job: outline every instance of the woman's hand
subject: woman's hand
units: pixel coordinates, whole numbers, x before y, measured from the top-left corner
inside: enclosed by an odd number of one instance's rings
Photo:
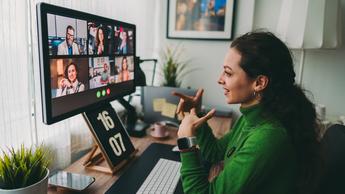
[[[61,79],[59,84],[60,86],[60,88],[65,88],[65,87],[69,88],[71,85],[69,81],[67,79],[63,78],[64,79]]]
[[[98,47],[97,55],[98,54],[103,54],[103,44],[100,44]]]
[[[209,174],[208,178],[209,182],[211,182],[221,173],[224,168],[224,161],[222,161],[213,165],[212,166],[209,171]]]
[[[200,118],[196,115],[196,111],[195,108],[192,108],[190,112],[190,114],[186,115],[182,121],[179,127],[178,134],[178,138],[196,136],[197,128],[202,124],[211,118],[212,118],[215,113],[215,109],[210,110],[206,115]]]
[[[191,96],[185,95],[184,94],[173,91],[172,94],[176,96],[180,97],[180,99],[176,112],[178,114],[182,114],[183,118],[184,116],[184,112],[190,112],[192,108],[195,108],[199,106],[201,102],[201,98],[203,94],[203,92],[204,90],[199,88],[195,96]]]

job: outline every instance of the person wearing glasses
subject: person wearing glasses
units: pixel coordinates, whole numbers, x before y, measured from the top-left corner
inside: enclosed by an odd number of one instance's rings
[[[66,36],[65,41],[59,44],[58,49],[58,55],[79,55],[79,49],[77,43],[74,42],[75,31],[73,27],[69,25],[68,25],[66,29]]]

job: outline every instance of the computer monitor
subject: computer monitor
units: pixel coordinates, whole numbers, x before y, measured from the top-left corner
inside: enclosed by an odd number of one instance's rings
[[[151,123],[162,121],[172,125],[178,126],[179,122],[178,116],[175,112],[179,102],[179,97],[172,95],[173,91],[185,94],[191,96],[195,96],[197,91],[196,89],[181,88],[169,87],[159,87],[147,86],[142,88],[141,102],[143,107],[143,114],[144,112],[143,118],[144,122],[153,124]],[[197,109],[201,111],[201,101]]]
[[[38,28],[40,67],[41,88],[42,94],[43,122],[47,124],[51,124],[74,115],[84,112],[93,108],[129,94],[135,91],[134,75],[136,70],[135,68],[137,60],[135,51],[136,45],[135,37],[136,33],[136,26],[131,24],[78,11],[43,3],[39,3],[37,7]]]

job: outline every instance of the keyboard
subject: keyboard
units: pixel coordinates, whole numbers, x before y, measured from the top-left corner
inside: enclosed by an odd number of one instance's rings
[[[149,194],[156,193],[173,194],[175,190],[180,177],[180,173],[181,163],[176,161],[160,158],[159,160],[149,174],[137,192],[137,194]]]

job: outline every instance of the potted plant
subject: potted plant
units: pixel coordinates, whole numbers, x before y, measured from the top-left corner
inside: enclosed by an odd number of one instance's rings
[[[167,46],[162,55],[163,66],[162,67],[163,76],[164,80],[163,81],[162,86],[175,87],[180,87],[182,83],[182,81],[184,77],[185,76],[192,71],[197,70],[194,68],[188,67],[190,60],[181,60],[182,56],[183,50],[180,46],[181,45],[174,46],[176,47]]]
[[[36,194],[47,193],[48,185],[48,181],[49,169],[47,168],[50,161],[48,158],[48,153],[45,148],[41,145],[34,149],[30,148],[25,148],[23,144],[19,149],[15,151],[14,148],[8,149],[8,153],[2,151],[3,155],[0,159],[0,194]]]

